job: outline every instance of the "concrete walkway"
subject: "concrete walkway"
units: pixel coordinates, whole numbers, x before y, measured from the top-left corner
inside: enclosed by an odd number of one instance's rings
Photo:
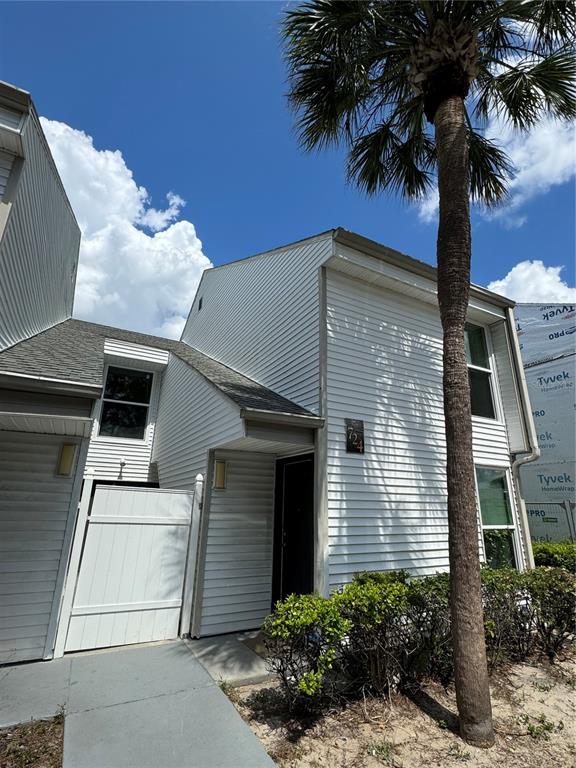
[[[264,649],[263,642],[260,637],[260,632],[254,631],[187,640],[188,647],[216,682],[225,682],[234,685],[243,685],[262,682],[272,677],[262,656],[255,652],[255,648],[261,653]]]
[[[226,768],[272,768],[274,764],[260,743],[212,678],[182,640],[168,643],[75,655],[52,661],[20,665],[0,669],[0,726],[51,716],[64,706],[66,713],[64,735],[64,768]]]

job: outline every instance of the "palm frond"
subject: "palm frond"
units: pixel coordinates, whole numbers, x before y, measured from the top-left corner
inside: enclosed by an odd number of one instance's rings
[[[432,117],[437,107],[434,98],[447,98],[443,84],[447,71],[454,72],[454,84],[470,84],[455,93],[463,97],[474,122],[469,125],[471,195],[491,206],[503,198],[510,173],[509,158],[481,132],[494,116],[524,131],[547,115],[566,121],[576,118],[576,68],[573,49],[576,32],[576,5],[570,2],[539,0],[309,0],[285,13],[283,28],[285,55],[289,73],[289,101],[296,114],[296,126],[301,143],[308,150],[339,142],[348,145],[348,178],[370,194],[387,188],[410,198],[425,193],[434,182],[436,161],[433,141],[423,111]]]
[[[494,60],[493,63],[504,69],[498,74],[494,74],[485,67],[478,77],[479,90],[475,109],[475,117],[484,120],[493,113],[512,123],[515,128],[524,130],[530,128],[546,113],[561,119],[571,119],[576,117],[576,60],[572,51],[561,51],[535,62],[524,60],[512,65],[503,60]]]
[[[389,189],[407,198],[421,197],[432,188],[434,179],[432,172],[435,157],[434,144],[431,139],[424,134],[413,134],[403,139],[389,123],[383,123],[374,130],[358,138],[350,150],[347,167],[348,179],[356,182],[361,189],[371,195],[383,190]]]

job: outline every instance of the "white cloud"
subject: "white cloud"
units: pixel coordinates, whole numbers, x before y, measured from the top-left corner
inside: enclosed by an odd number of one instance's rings
[[[146,188],[137,185],[120,151],[98,150],[94,146],[92,137],[63,123],[41,118],[43,128],[66,190],[82,231],[82,238],[74,310],[75,317],[125,328],[174,337],[179,337],[202,271],[212,265],[202,251],[202,245],[191,222],[178,219],[185,201],[172,191],[167,194],[167,207],[163,209],[152,208]]]
[[[526,222],[527,216],[521,213],[522,207],[536,196],[546,193],[554,186],[570,181],[576,174],[576,154],[575,127],[573,123],[563,123],[550,119],[544,119],[527,133],[515,132],[511,126],[494,121],[488,125],[485,134],[488,138],[495,140],[511,160],[514,167],[514,174],[509,180],[509,198],[499,207],[492,210],[479,209],[485,218],[499,220],[505,227],[520,227]],[[429,223],[436,220],[438,209],[438,196],[436,190],[418,204],[418,216],[424,222]]]
[[[547,119],[540,122],[528,134],[519,134],[510,127],[495,123],[490,126],[488,136],[497,136],[505,151],[512,161],[515,171],[509,186],[510,196],[503,206],[487,214],[513,226],[520,226],[526,221],[527,217],[518,213],[524,204],[539,195],[547,193],[552,187],[570,181],[576,174],[576,149],[574,124]]]
[[[502,294],[518,302],[541,302],[545,303],[576,302],[576,288],[570,287],[561,277],[562,266],[548,267],[540,260],[518,262],[503,279],[494,281],[487,286],[489,290]]]

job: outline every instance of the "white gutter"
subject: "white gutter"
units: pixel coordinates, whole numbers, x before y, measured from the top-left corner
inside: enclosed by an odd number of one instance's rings
[[[323,427],[325,420],[321,417],[305,414],[297,414],[267,410],[261,409],[241,408],[240,413],[240,417],[246,420],[287,425],[306,428],[319,428]]]
[[[534,563],[527,511],[522,492],[519,470],[523,465],[537,460],[540,456],[540,449],[538,445],[537,437],[521,355],[516,329],[515,319],[511,306],[505,309],[511,347],[512,359],[520,398],[520,402],[529,451],[516,454],[511,466],[513,479],[516,489],[519,504],[526,559],[528,568],[534,568]]]

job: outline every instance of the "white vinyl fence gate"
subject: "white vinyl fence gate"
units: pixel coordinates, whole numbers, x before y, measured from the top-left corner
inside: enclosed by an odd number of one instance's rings
[[[187,633],[189,629],[198,523],[198,515],[194,498],[201,499],[201,490],[197,484],[195,494],[182,491],[119,486],[96,486],[91,505],[83,494],[63,601],[54,656],[60,656],[64,652],[177,638],[179,632],[182,612],[182,633]]]

